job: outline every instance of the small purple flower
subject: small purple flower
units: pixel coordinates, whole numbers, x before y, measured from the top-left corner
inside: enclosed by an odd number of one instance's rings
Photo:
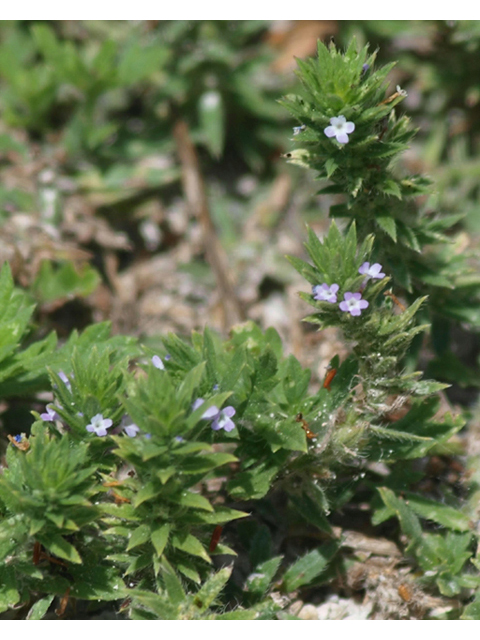
[[[86,428],[88,432],[94,433],[98,436],[107,436],[107,429],[112,426],[112,419],[104,419],[102,414],[96,414],[91,420],[90,424]]]
[[[124,415],[121,421],[120,428],[122,430],[130,437],[135,437],[140,431],[139,427],[133,423],[131,419],[128,415]],[[115,433],[117,433],[118,427],[115,429]]]
[[[212,391],[217,391],[219,390],[219,386],[218,384],[214,384],[212,389],[214,390]]]
[[[228,406],[221,410],[215,406],[211,406],[201,415],[202,419],[212,420],[212,429],[216,431],[222,429],[228,432],[233,430],[235,426],[234,422],[230,419],[236,412],[232,406]],[[193,403],[192,408],[194,411],[200,407],[204,403],[204,399],[200,398]]]
[[[382,267],[379,263],[375,263],[370,266],[370,262],[364,262],[358,270],[360,274],[364,275],[368,278],[379,279],[383,279],[386,274],[381,272]]]
[[[165,360],[168,361],[171,359],[171,355],[170,354],[166,354],[164,357]]]
[[[228,406],[219,412],[217,416],[213,421],[211,426],[213,430],[217,431],[218,430],[223,429],[227,432],[231,431],[235,428],[235,424],[230,418],[234,416],[236,412],[233,406]]]
[[[220,412],[219,408],[214,405],[206,410],[201,417],[203,419],[214,419]],[[192,410],[194,411],[200,407],[205,402],[203,398],[199,398],[192,404]]]
[[[133,423],[123,428],[128,437],[135,437],[136,435],[140,430],[138,426]]]
[[[312,291],[314,299],[320,301],[326,301],[332,303],[337,302],[337,293],[339,289],[339,284],[333,284],[330,286],[325,283],[321,285],[317,285],[312,287]]]
[[[14,440],[18,443],[21,443],[23,438],[22,434],[18,434],[14,436]]]
[[[69,379],[66,374],[62,371],[61,370],[58,374],[59,378],[63,381],[68,390],[71,391],[71,383]]]
[[[46,412],[41,414],[40,415],[40,416],[43,421],[52,422],[59,420],[61,420],[61,418],[58,414],[55,409],[56,409],[53,404],[48,404],[46,407]]]
[[[181,436],[175,436],[174,440],[179,443],[181,443],[185,441],[183,437]]]
[[[152,358],[152,363],[156,368],[161,370],[165,370],[165,368],[164,364],[162,360],[158,355],[154,355]]]
[[[362,298],[361,293],[356,293],[346,292],[344,295],[344,300],[339,305],[340,309],[345,312],[349,312],[353,316],[360,316],[362,309],[366,309],[369,305],[369,302],[363,299]]]
[[[344,144],[349,142],[349,138],[347,134],[351,134],[355,129],[355,124],[352,122],[347,122],[345,116],[341,115],[337,117],[332,117],[330,120],[330,126],[326,127],[324,130],[325,135],[330,138],[332,137],[336,137],[337,142]]]

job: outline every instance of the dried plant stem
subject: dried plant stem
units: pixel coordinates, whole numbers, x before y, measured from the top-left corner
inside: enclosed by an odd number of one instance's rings
[[[236,294],[232,278],[229,272],[227,258],[218,238],[211,218],[204,184],[199,165],[196,151],[191,139],[187,124],[183,120],[178,120],[174,128],[174,135],[177,147],[177,151],[181,166],[183,187],[188,206],[190,210],[199,222],[201,227],[207,260],[214,272],[218,287],[223,313],[223,321],[224,329],[228,330],[231,326],[245,319],[245,315],[241,304]]]

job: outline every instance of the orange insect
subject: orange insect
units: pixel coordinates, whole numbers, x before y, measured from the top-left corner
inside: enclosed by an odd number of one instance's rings
[[[59,606],[55,611],[55,612],[58,617],[62,616],[65,612],[66,608],[68,604],[70,591],[71,587],[68,587],[65,593],[60,602]]]
[[[223,529],[222,525],[217,525],[213,531],[209,546],[209,551],[210,553],[214,552],[219,542]]]
[[[327,371],[323,384],[323,388],[328,389],[326,390],[331,391],[331,387],[330,386],[337,372],[337,368],[331,368]]]
[[[379,106],[388,104],[398,97],[401,96],[405,97],[406,93],[403,89],[402,91],[398,85],[397,88],[396,92],[394,93],[383,101],[379,103]]]
[[[112,494],[114,498],[115,504],[128,503],[130,503],[130,499],[127,498],[120,495],[113,491],[112,490]]]
[[[384,291],[384,295],[390,297],[393,301],[403,312],[406,311],[406,308],[391,291],[386,291],[385,293]]]
[[[397,591],[401,598],[407,603],[411,601],[413,597],[413,592],[411,588],[409,586],[404,583],[403,583],[398,586],[398,587]]]
[[[316,438],[316,434],[314,433],[309,429],[307,421],[303,418],[303,414],[302,413],[298,413],[295,418],[296,422],[297,422],[301,423],[302,427],[305,432],[308,439],[311,439]]]

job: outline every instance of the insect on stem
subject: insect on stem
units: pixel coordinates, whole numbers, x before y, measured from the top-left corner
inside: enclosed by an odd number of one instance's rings
[[[327,371],[323,384],[323,388],[328,389],[326,390],[331,391],[331,387],[330,386],[337,372],[337,368],[331,368]]]
[[[309,428],[307,421],[303,418],[303,414],[302,413],[298,413],[295,418],[296,422],[297,422],[301,423],[302,427],[305,432],[308,439],[312,439],[316,438],[316,434],[312,432]]]

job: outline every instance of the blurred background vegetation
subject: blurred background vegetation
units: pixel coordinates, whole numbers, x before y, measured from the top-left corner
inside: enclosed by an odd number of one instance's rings
[[[392,74],[392,93],[398,84],[409,93],[402,106],[420,132],[402,161],[408,173],[426,173],[434,183],[432,195],[423,197],[425,209],[463,215],[454,229],[459,252],[478,252],[480,229],[479,175],[480,110],[479,21],[2,21],[0,29],[0,262],[9,261],[17,283],[27,288],[37,305],[37,338],[55,329],[61,338],[96,321],[110,319],[115,332],[138,336],[155,346],[159,335],[172,331],[185,335],[207,324],[225,334],[234,323],[250,319],[279,330],[287,348],[321,379],[331,358],[346,351],[334,329],[317,334],[300,320],[307,310],[296,291],[307,288],[284,259],[285,253],[302,256],[306,222],[320,234],[328,227],[328,211],[337,196],[317,194],[318,186],[303,169],[287,164],[282,156],[291,148],[294,122],[277,100],[297,86],[295,57],[315,56],[317,39],[344,47],[354,35],[359,46],[379,47],[378,64],[399,60]],[[474,315],[452,322],[439,318],[422,357],[429,374],[454,384],[453,399],[469,406],[477,396],[480,317]],[[14,409],[11,404],[2,419],[7,423]],[[442,356],[447,341],[451,348],[447,360]]]

